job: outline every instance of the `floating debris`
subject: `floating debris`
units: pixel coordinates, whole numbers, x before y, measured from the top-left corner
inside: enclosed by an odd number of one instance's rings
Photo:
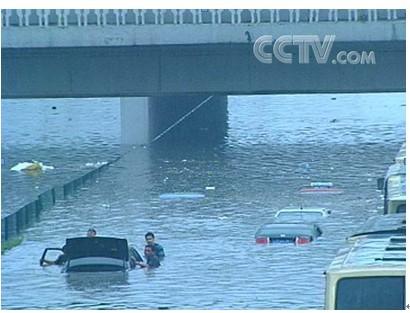
[[[205,195],[201,193],[189,192],[179,192],[175,193],[168,193],[162,194],[158,197],[162,200],[171,200],[190,199],[198,199],[205,198]]]
[[[33,172],[37,172],[53,169],[55,168],[52,166],[47,166],[40,162],[33,160],[31,161],[33,162],[22,162],[17,164],[10,169],[12,171],[20,171]]]
[[[335,188],[333,187],[333,183],[329,182],[312,182],[311,181],[310,186],[301,188],[299,192],[299,193],[304,194],[339,194],[343,193],[343,189]]]
[[[100,163],[99,161],[95,163],[89,162],[85,164],[85,167],[92,167],[97,168],[107,164],[109,163],[105,161],[101,162]]]
[[[206,185],[205,190],[215,190],[216,189],[215,186],[207,186]]]

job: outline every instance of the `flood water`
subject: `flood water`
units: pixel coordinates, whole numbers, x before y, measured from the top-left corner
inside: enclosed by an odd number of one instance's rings
[[[23,243],[2,255],[2,308],[131,308],[150,309],[161,308],[184,309],[291,309],[324,308],[324,271],[347,236],[369,217],[381,213],[382,202],[376,187],[377,178],[382,177],[405,138],[405,96],[401,93],[384,94],[242,96],[228,97],[228,131],[226,141],[217,146],[176,144],[148,148],[138,147],[132,149],[106,171],[97,182],[41,213],[40,221],[24,231]],[[27,202],[42,190],[88,170],[83,166],[88,162],[109,161],[125,151],[120,145],[120,108],[118,99],[67,99],[63,100],[26,100],[2,101],[2,112],[2,215]],[[62,247],[67,237],[82,236],[90,226],[95,226],[99,235],[123,237],[141,250],[144,245],[144,233],[153,231],[165,249],[166,257],[160,268],[150,271],[136,270],[123,274],[62,274],[58,267],[41,268],[38,262],[44,247]],[[272,220],[275,211],[286,206],[324,206],[333,212],[321,225],[324,235],[310,245],[255,245],[254,235],[259,226]],[[300,195],[296,192],[311,181],[331,181],[345,192],[340,195]],[[14,165],[28,159],[34,159],[56,167],[36,177],[8,170]],[[171,192],[203,192],[207,197],[195,200],[164,201],[159,199],[160,194]],[[204,190],[211,185],[216,190]]]

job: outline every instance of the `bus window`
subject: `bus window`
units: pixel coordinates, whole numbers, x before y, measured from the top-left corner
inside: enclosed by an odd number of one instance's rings
[[[405,309],[405,281],[403,276],[373,276],[371,277],[352,277],[340,279],[337,284],[336,303],[336,309],[344,310],[365,309],[371,310],[374,309]]]
[[[406,204],[402,204],[398,206],[397,209],[397,213],[406,213]]]

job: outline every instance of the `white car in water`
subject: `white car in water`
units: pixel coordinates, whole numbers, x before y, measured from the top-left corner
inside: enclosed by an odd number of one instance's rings
[[[331,214],[331,210],[321,207],[301,207],[299,208],[285,208],[280,210],[276,212],[275,216],[275,220],[279,222],[293,222],[297,221],[310,222],[317,221],[327,217]]]

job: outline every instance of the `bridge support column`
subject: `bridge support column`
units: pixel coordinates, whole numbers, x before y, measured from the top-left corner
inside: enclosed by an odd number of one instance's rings
[[[211,95],[184,95],[180,95],[131,98],[121,98],[121,138],[122,144],[146,144],[155,139],[155,143],[159,145],[170,143],[172,144],[185,143],[215,144],[223,142],[227,134],[227,96],[214,96],[198,108],[196,107]]]
[[[149,135],[149,97],[124,97],[120,98],[121,122],[121,143],[127,145],[136,144],[140,145],[149,143],[150,138]]]

